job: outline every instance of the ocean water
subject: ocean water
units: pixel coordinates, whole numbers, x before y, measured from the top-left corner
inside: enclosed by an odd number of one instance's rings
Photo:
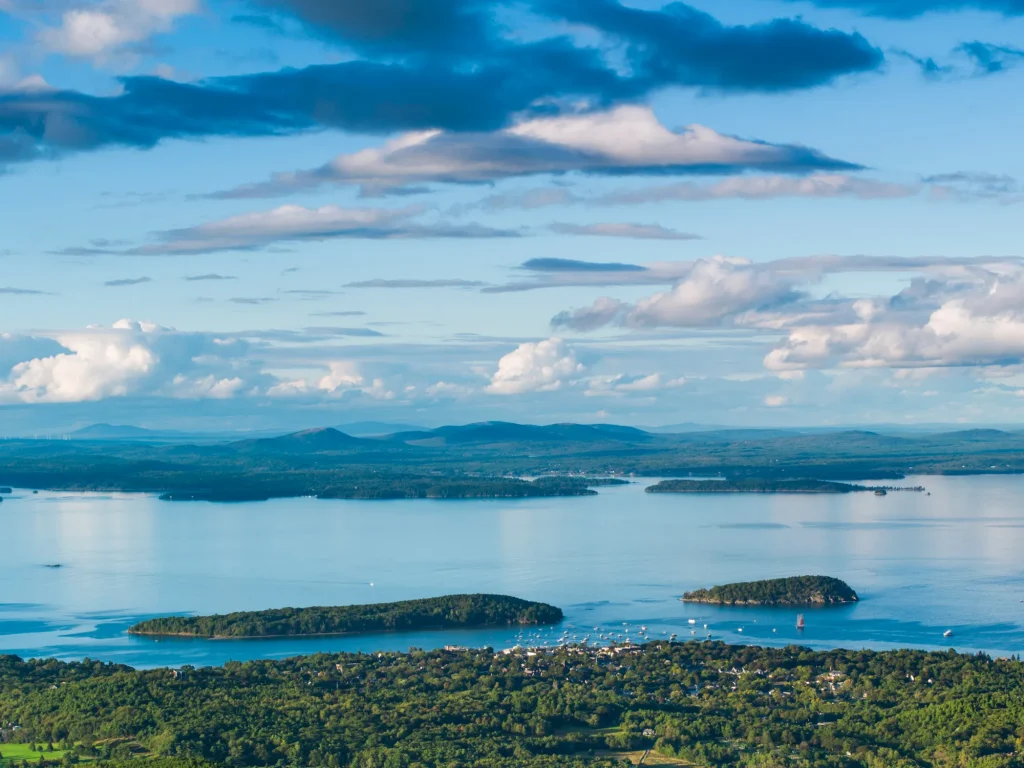
[[[220,664],[226,661],[344,650],[402,650],[454,644],[503,648],[521,641],[515,629],[349,637],[216,641],[128,637],[124,630],[139,619],[166,614],[202,614],[281,607],[379,602],[465,592],[493,592],[548,602],[564,608],[567,622],[557,629],[525,633],[522,640],[531,644],[611,634],[638,640],[642,624],[648,637],[713,638],[729,642],[780,645],[798,643],[816,648],[950,648],[1007,655],[1024,651],[1024,477],[909,478],[905,485],[925,485],[931,495],[895,492],[887,496],[653,495],[642,492],[649,481],[601,490],[598,497],[523,500],[362,502],[297,499],[245,504],[165,503],[152,496],[15,492],[0,505],[0,654],[114,661],[141,667]],[[728,582],[802,574],[832,575],[848,581],[863,598],[857,605],[805,611],[806,630],[795,629],[796,610],[683,605],[677,598],[688,589]]]

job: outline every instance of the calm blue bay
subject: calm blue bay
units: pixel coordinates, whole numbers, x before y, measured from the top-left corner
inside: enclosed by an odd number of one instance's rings
[[[931,493],[833,496],[681,496],[644,494],[645,481],[626,487],[603,489],[598,497],[509,501],[436,501],[363,502],[298,499],[249,504],[166,503],[147,496],[15,492],[0,505],[0,650],[27,657],[94,658],[145,667],[220,664],[227,660],[282,657],[321,651],[402,650],[451,644],[506,647],[516,643],[517,631],[477,631],[286,640],[214,641],[132,638],[124,633],[129,624],[150,616],[389,601],[462,592],[494,592],[548,602],[566,610],[566,625],[528,640],[552,643],[567,627],[570,637],[613,633],[636,637],[641,624],[652,638],[712,636],[725,641],[783,645],[796,642],[817,648],[949,648],[1005,655],[1024,651],[1024,477],[910,478],[906,485],[924,484]],[[863,602],[851,607],[806,611],[806,630],[795,630],[796,610],[691,606],[677,600],[684,590],[726,582],[800,574],[840,576],[859,591]]]

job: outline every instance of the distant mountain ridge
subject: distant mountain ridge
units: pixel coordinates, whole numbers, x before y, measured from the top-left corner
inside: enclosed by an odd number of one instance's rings
[[[162,437],[183,437],[188,433],[171,430],[156,430],[130,425],[114,425],[103,423],[98,423],[73,431],[70,435],[71,439],[90,440],[109,440],[156,439]]]
[[[380,437],[403,432],[422,431],[428,431],[428,428],[414,424],[373,421],[364,421],[360,422],[349,423],[333,426],[337,430],[354,437]]]
[[[234,442],[231,446],[244,450],[249,450],[286,453],[312,453],[345,450],[372,444],[372,441],[351,436],[334,428],[327,427],[310,429],[275,437],[253,439]]]
[[[457,426],[446,426],[432,430],[398,433],[387,437],[391,440],[421,444],[432,443],[442,445],[493,444],[519,442],[547,442],[558,441],[581,442],[646,442],[653,439],[652,435],[638,428],[613,425],[584,425],[568,423],[542,426],[517,424],[508,422],[493,421]]]

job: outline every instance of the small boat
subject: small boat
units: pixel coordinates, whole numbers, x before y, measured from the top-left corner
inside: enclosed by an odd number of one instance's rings
[[[954,634],[952,630],[948,629],[943,633],[943,637],[950,637]]]
[[[687,623],[692,625],[697,623],[695,619],[689,619]]]
[[[799,614],[797,617],[796,628],[798,630],[804,630],[805,626],[805,623],[803,614]]]

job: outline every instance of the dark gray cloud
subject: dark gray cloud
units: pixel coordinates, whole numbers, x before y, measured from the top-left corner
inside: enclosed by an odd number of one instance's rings
[[[798,20],[783,19],[747,26],[728,26],[708,14],[680,2],[670,3],[661,10],[649,11],[627,7],[614,0],[541,0],[538,10],[556,18],[592,27],[625,43],[630,66],[643,78],[659,85],[680,84],[721,91],[782,91],[820,86],[831,82],[839,76],[878,69],[884,61],[884,54],[859,34],[850,34],[837,30],[822,30]]]
[[[349,283],[345,287],[352,288],[397,289],[444,288],[466,288],[479,287],[487,285],[483,282],[458,279],[440,279],[428,280],[406,279],[375,279],[371,280]]]
[[[276,301],[276,299],[271,297],[235,297],[229,299],[229,302],[242,305],[262,305]]]
[[[962,43],[957,49],[968,56],[975,65],[976,75],[990,75],[1000,73],[1014,67],[1024,64],[1024,49],[1008,46],[997,45],[978,41]]]
[[[558,258],[535,258],[524,262],[519,268],[525,270],[537,272],[595,272],[599,273],[646,272],[647,268],[639,265],[622,263],[606,262],[590,262]]]
[[[78,257],[83,257],[107,255],[118,252],[107,248],[97,248],[85,246],[74,246],[48,252],[52,255]]]
[[[434,63],[407,65],[360,61],[182,83],[151,77],[122,77],[123,92],[114,96],[95,96],[73,91],[24,91],[0,93],[0,163],[22,162],[114,146],[148,149],[165,139],[219,136],[262,136],[291,134],[325,127],[367,133],[436,128],[459,131],[496,129],[540,99],[567,96],[587,97],[606,103],[639,96],[648,88],[644,83],[621,77],[607,67],[598,51],[577,49],[568,40],[552,40],[517,46],[470,70]]]
[[[41,290],[16,288],[14,287],[0,287],[0,294],[5,295],[51,295],[46,292]]]
[[[492,3],[484,0],[325,0],[260,0],[263,7],[291,14],[305,22],[312,32],[344,41],[354,48],[368,54],[393,54],[474,55],[483,46],[495,44],[493,23],[489,13]]]
[[[141,277],[137,278],[126,278],[110,280],[104,282],[104,286],[109,287],[125,287],[148,283],[153,280],[149,277]]]
[[[148,149],[164,140],[224,136],[271,136],[328,128],[367,133],[387,133],[406,130],[492,131],[508,125],[513,116],[528,110],[552,113],[560,100],[587,99],[595,108],[634,100],[670,84],[714,90],[771,92],[822,86],[845,74],[879,69],[884,55],[859,35],[817,28],[792,19],[751,26],[730,26],[678,2],[660,11],[638,11],[609,0],[537,0],[534,10],[561,21],[587,25],[625,46],[629,69],[611,65],[602,46],[582,47],[566,36],[523,43],[502,38],[493,14],[499,3],[464,0],[265,0],[267,7],[296,15],[315,30],[342,38],[370,59],[181,83],[154,77],[124,77],[118,95],[100,96],[69,90],[8,91],[0,94],[0,166],[115,146]]]
[[[1010,16],[1024,15],[1024,0],[809,0],[815,5],[822,8],[843,8],[857,11],[866,15],[900,19],[908,19],[932,12],[948,12],[970,10],[990,11]],[[806,3],[808,0],[788,0],[792,2]]]
[[[234,276],[223,275],[215,273],[210,273],[198,275],[186,276],[181,279],[191,282],[210,281],[224,281],[235,280],[238,278]]]
[[[939,64],[933,57],[923,57],[916,55],[909,51],[902,49],[893,49],[890,53],[908,60],[917,66],[924,77],[930,80],[937,80],[953,73],[955,70],[953,66]]]
[[[924,183],[932,184],[932,194],[940,198],[949,198],[967,201],[993,201],[1005,204],[1020,202],[1024,197],[1024,186],[1013,176],[1006,174],[997,174],[981,172],[960,171],[929,176],[923,179]]]

